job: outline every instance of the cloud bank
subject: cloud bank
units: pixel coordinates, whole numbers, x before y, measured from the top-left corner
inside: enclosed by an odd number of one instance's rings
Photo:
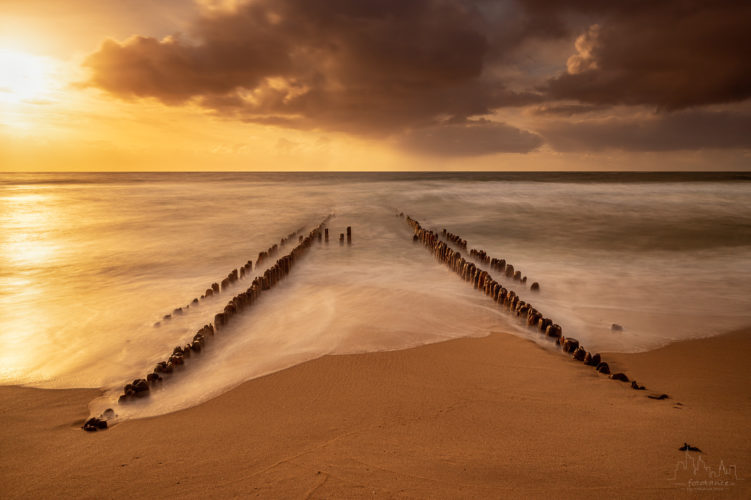
[[[301,129],[327,130],[374,138],[392,138],[404,149],[418,153],[459,156],[533,152],[545,141],[556,150],[616,148],[655,150],[749,147],[744,140],[706,140],[691,129],[710,122],[733,138],[747,122],[746,115],[681,114],[676,111],[746,101],[751,97],[751,69],[745,53],[751,42],[745,21],[751,18],[749,2],[641,1],[602,2],[591,0],[560,2],[537,0],[500,1],[482,0],[321,0],[255,0],[203,6],[189,33],[160,39],[136,35],[123,41],[107,40],[84,61],[92,74],[86,84],[124,99],[153,98],[171,106],[193,102],[220,116],[243,121]],[[523,127],[497,120],[498,112],[530,109],[534,120]],[[625,106],[648,110],[646,118],[631,121],[637,133],[611,115]],[[542,44],[550,49],[571,47],[567,58],[547,61],[536,48]],[[598,114],[590,121],[562,121],[583,113]],[[680,130],[686,137],[677,140],[669,130]],[[655,134],[649,141],[638,133]]]

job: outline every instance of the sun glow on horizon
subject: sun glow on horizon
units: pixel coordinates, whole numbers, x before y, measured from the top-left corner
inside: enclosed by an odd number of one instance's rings
[[[27,103],[32,103],[49,99],[51,95],[60,86],[60,82],[56,80],[56,63],[52,59],[23,52],[0,48],[0,103],[12,104]]]

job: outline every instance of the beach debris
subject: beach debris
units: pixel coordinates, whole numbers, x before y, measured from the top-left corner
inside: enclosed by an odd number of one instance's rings
[[[609,377],[614,380],[625,382],[629,382],[629,378],[623,373],[619,372],[614,374]]]
[[[702,451],[697,447],[692,446],[685,442],[683,446],[679,448],[679,451],[695,452],[702,453]]]
[[[631,384],[631,388],[635,390],[645,390],[645,387],[640,385],[634,380],[632,380]]]
[[[664,394],[656,395],[653,394],[651,395],[646,396],[651,399],[660,400],[668,399],[670,397],[666,394]]]
[[[623,331],[623,326],[620,325],[616,323],[613,323],[611,326],[611,331],[614,332],[619,332]]]

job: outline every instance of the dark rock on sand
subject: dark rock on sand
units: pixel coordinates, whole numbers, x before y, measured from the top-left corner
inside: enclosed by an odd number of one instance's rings
[[[88,432],[94,432],[100,430],[104,430],[108,428],[108,425],[106,421],[95,417],[92,417],[85,422],[82,428]]]
[[[624,382],[629,382],[629,378],[623,373],[619,372],[612,375],[611,376],[612,379]]]
[[[610,371],[609,366],[607,362],[602,362],[597,365],[596,370],[598,372],[606,375],[610,374]]]

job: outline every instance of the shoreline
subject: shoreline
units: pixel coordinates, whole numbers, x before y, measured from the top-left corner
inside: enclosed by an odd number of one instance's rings
[[[494,331],[488,337],[455,339],[398,351],[326,356],[246,382],[198,406],[156,417],[123,421],[104,432],[85,433],[79,428],[88,413],[88,402],[101,393],[98,389],[49,390],[10,386],[0,387],[3,409],[0,415],[0,488],[9,498],[104,496],[108,497],[182,495],[190,497],[262,496],[446,498],[488,496],[575,497],[587,494],[645,497],[685,496],[687,483],[698,476],[674,475],[682,460],[702,458],[705,467],[734,466],[740,480],[710,493],[739,499],[751,493],[751,390],[743,370],[751,352],[751,327],[719,336],[677,342],[655,350],[636,354],[603,353],[612,366],[648,388],[638,392],[556,352],[514,335]],[[700,454],[677,451],[684,441],[704,451]],[[668,393],[667,401],[649,400],[646,393]]]

